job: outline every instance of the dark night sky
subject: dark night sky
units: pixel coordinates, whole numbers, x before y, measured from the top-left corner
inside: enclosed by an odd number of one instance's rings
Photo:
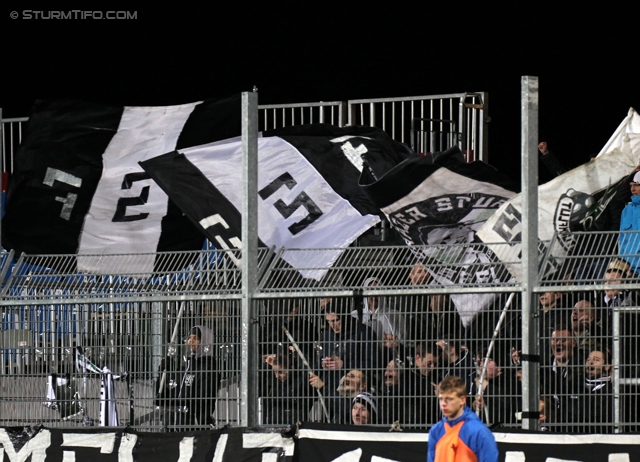
[[[490,162],[508,171],[518,172],[520,141],[520,80],[523,75],[537,75],[540,80],[540,137],[573,167],[591,153],[599,150],[632,106],[640,109],[638,66],[633,44],[637,39],[636,29],[623,25],[631,11],[562,13],[538,9],[524,10],[521,4],[473,13],[461,5],[433,7],[398,2],[382,6],[354,7],[290,3],[291,7],[275,12],[270,4],[233,11],[229,8],[185,10],[136,9],[138,20],[10,20],[8,9],[3,20],[4,63],[0,103],[4,117],[26,116],[35,98],[70,97],[116,105],[163,105],[183,103],[259,88],[259,103],[289,103],[484,91],[490,94]]]

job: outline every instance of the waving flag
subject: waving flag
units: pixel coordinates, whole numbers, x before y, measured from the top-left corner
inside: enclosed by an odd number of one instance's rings
[[[558,232],[558,238],[550,253],[549,266],[541,271],[543,275],[553,272],[559,267],[561,259],[569,253],[575,243],[570,234],[562,234],[562,232],[590,229],[589,223],[595,220],[616,192],[616,183],[631,173],[640,160],[640,134],[625,133],[620,146],[605,154],[601,154],[593,161],[567,172],[538,188],[538,238],[542,241],[549,241]],[[516,279],[521,277],[519,258],[514,259],[512,255],[519,255],[521,251],[522,213],[522,197],[517,195],[503,205],[478,231],[478,237],[489,245],[500,259],[508,263],[508,268]],[[547,252],[542,245],[539,249],[541,255]]]
[[[320,279],[324,273],[323,268],[329,267],[338,257],[342,249],[379,221],[379,211],[357,184],[365,159],[369,168],[381,171],[413,154],[409,149],[393,141],[381,130],[365,127],[351,127],[344,129],[322,125],[307,125],[268,133],[258,140],[258,236],[265,245],[279,248],[303,248],[330,249],[323,252],[314,252],[314,261],[309,260],[309,254],[287,253],[282,257],[306,277]],[[243,194],[241,170],[242,146],[237,140],[224,143],[217,143],[179,150],[141,162],[143,168],[211,241],[225,248],[240,247],[241,218],[239,212]]]
[[[492,267],[493,258],[490,251],[483,246],[467,245],[474,242],[476,232],[497,209],[515,194],[513,184],[492,167],[482,162],[465,163],[457,160],[459,149],[453,148],[438,156],[434,164],[427,158],[410,159],[402,163],[377,180],[364,171],[361,181],[364,190],[386,215],[391,225],[401,234],[408,245],[414,246],[418,259],[424,262],[436,281],[444,285],[499,282],[502,275]],[[487,306],[494,298],[494,294],[457,294],[451,296],[465,326],[469,324],[477,312]],[[449,244],[444,247],[437,244]]]
[[[206,101],[168,107],[109,107],[83,102],[57,99],[36,102],[32,110],[22,144],[16,157],[3,224],[2,243],[5,248],[33,254],[75,254],[83,255],[148,254],[119,265],[116,257],[108,259],[109,267],[105,267],[106,259],[89,257],[78,258],[78,269],[82,271],[115,274],[126,272],[149,273],[154,269],[154,252],[174,250],[200,250],[204,240],[201,234],[139,166],[139,161],[177,149],[240,135],[240,96],[217,101]]]

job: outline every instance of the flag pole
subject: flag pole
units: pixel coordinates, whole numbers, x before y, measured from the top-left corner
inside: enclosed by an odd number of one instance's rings
[[[522,329],[523,347],[522,362],[523,377],[522,386],[523,408],[523,428],[529,430],[537,430],[539,422],[538,380],[539,368],[539,348],[536,307],[535,290],[538,277],[538,111],[538,76],[523,76],[521,80],[521,153],[522,207],[522,275],[521,287],[522,293]]]
[[[258,424],[256,408],[257,404],[257,391],[256,382],[258,365],[256,359],[257,334],[256,330],[257,326],[254,311],[253,300],[257,285],[258,261],[257,257],[258,247],[258,223],[257,212],[258,188],[258,95],[254,88],[254,92],[242,92],[242,111],[243,193],[241,216],[241,240],[242,244],[241,255],[242,283],[242,326],[240,402],[240,422],[242,426],[254,427]]]
[[[283,329],[290,342],[291,342],[295,350],[310,374],[313,374],[313,371],[310,366],[304,355],[300,349],[297,343],[292,336],[288,330],[284,325]],[[323,396],[319,389],[314,387],[318,395],[319,400],[325,416],[327,422],[331,421],[330,420]]]

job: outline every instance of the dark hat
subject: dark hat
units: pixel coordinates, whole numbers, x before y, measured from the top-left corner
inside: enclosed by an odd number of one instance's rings
[[[202,338],[202,336],[200,328],[196,326],[195,326],[191,328],[190,335],[195,335],[200,341]]]
[[[367,392],[363,392],[358,394],[357,396],[353,398],[352,402],[352,406],[356,403],[360,403],[369,409],[369,411],[376,415],[377,413],[376,398],[372,394]]]

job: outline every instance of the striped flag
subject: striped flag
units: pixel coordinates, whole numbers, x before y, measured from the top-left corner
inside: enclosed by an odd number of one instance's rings
[[[258,140],[258,236],[264,245],[277,248],[330,249],[322,252],[307,253],[285,252],[282,257],[305,277],[319,279],[350,243],[379,221],[379,211],[357,184],[364,165],[380,171],[412,155],[409,149],[391,139],[381,130],[369,127],[340,128],[319,124],[291,128],[269,133]],[[240,141],[228,141],[179,150],[141,162],[143,168],[211,241],[224,248],[240,248],[242,189],[242,172],[238,167],[242,162],[242,146]]]
[[[240,135],[240,95],[223,100],[211,100],[175,106],[159,107],[108,107],[90,103],[60,99],[39,101],[33,107],[21,146],[17,154],[3,221],[2,243],[5,248],[33,254],[114,255],[144,253],[148,256],[120,261],[111,257],[108,268],[104,258],[78,258],[78,269],[87,272],[118,274],[125,272],[150,273],[154,268],[154,252],[176,250],[200,250],[204,240],[202,235],[139,166],[138,162],[174,150]]]

